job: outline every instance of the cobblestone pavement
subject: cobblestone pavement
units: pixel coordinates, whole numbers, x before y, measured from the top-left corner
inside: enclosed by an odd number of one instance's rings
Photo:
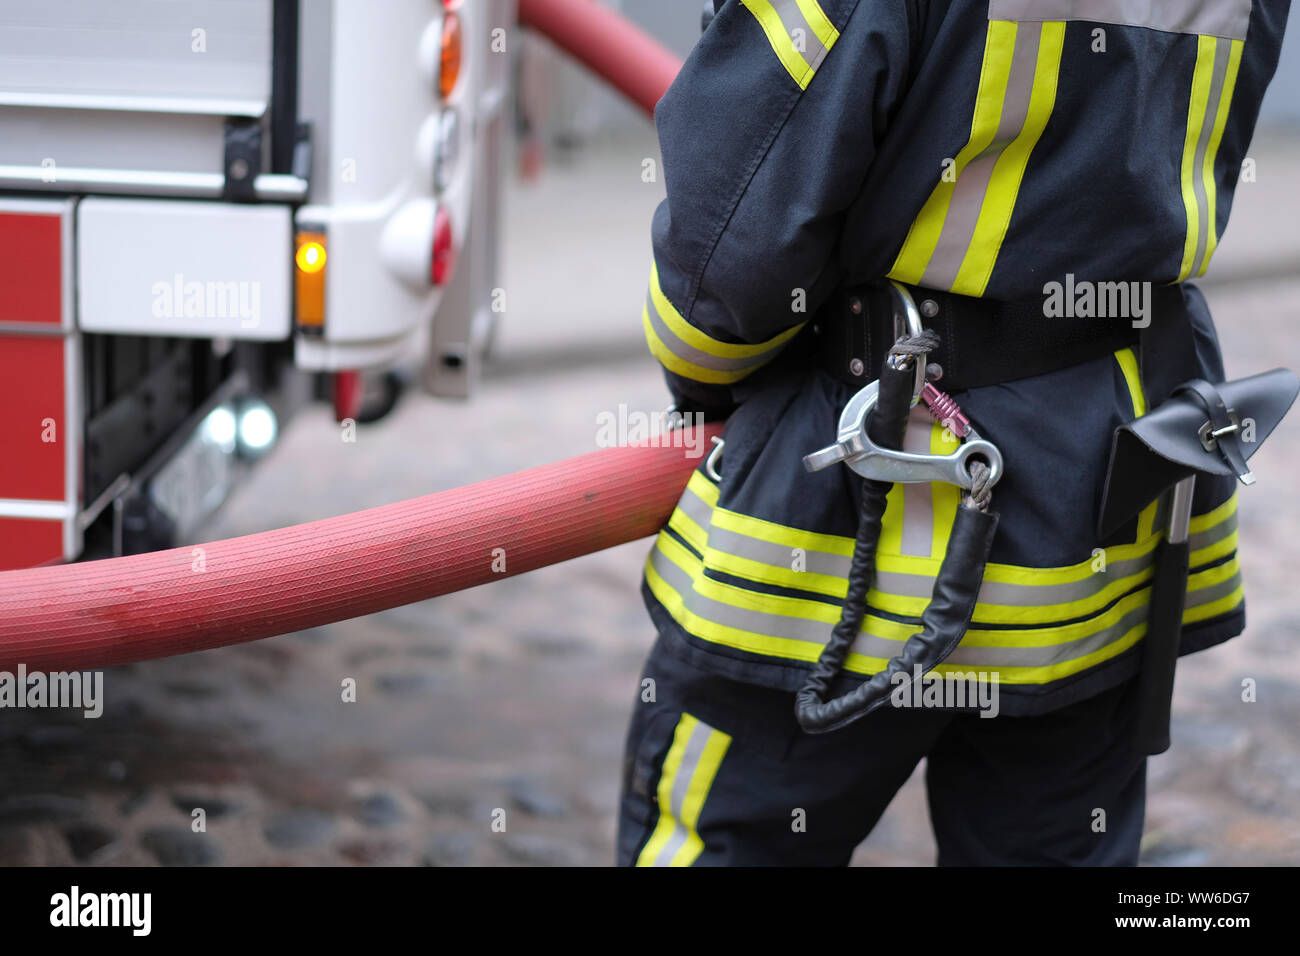
[[[611,862],[622,737],[651,633],[637,588],[648,542],[639,542],[485,587],[339,624],[251,644],[108,670],[105,713],[95,721],[68,712],[0,710],[0,864],[598,864]],[[1261,483],[1241,496],[1241,527],[1251,623],[1245,636],[1184,661],[1179,671],[1173,751],[1152,760],[1145,860],[1166,865],[1300,863],[1300,657],[1295,651],[1300,614],[1293,581],[1300,556],[1300,501],[1289,465],[1300,467],[1300,421],[1289,421],[1255,459]],[[601,411],[661,409],[666,399],[657,370],[636,344],[635,320],[642,290],[633,284],[622,301],[588,304],[584,321],[630,322],[632,328],[595,363],[568,368],[507,358],[469,405],[410,396],[392,417],[345,444],[323,407],[305,411],[207,531],[208,539],[242,534],[429,493],[593,449]],[[1294,334],[1300,279],[1209,289],[1233,376],[1300,362]],[[929,864],[935,855],[918,771],[854,858],[859,864]],[[1241,681],[1257,680],[1257,702],[1241,700]],[[356,703],[341,701],[341,680],[357,682]],[[206,832],[192,832],[194,809],[205,811]],[[527,303],[516,297],[511,309],[527,316]]]

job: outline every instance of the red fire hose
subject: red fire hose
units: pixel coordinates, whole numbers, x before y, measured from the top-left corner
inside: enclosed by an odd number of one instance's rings
[[[96,562],[0,573],[0,667],[50,671],[96,668],[239,643],[329,623],[460,590],[586,554],[652,534],[664,524],[696,462],[679,447],[638,446],[606,450],[457,489],[321,521],[204,545]],[[588,0],[519,0],[519,21],[546,36],[649,113],[677,75],[681,61],[652,38],[613,11]],[[705,447],[719,426],[708,426],[700,437]]]
[[[608,449],[444,492],[324,520],[202,545],[115,559],[0,573],[0,668],[57,671],[96,668],[244,642],[346,619],[490,582],[653,534],[664,524],[698,460],[685,449],[706,447],[721,426],[704,426],[704,434],[673,447],[631,446]]]
[[[657,103],[681,69],[681,60],[643,31],[615,12],[590,0],[518,0],[518,16],[520,23],[544,35],[651,115]]]

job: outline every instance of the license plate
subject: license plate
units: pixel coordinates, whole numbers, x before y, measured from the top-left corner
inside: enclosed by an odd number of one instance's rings
[[[154,503],[175,522],[178,538],[183,541],[193,534],[222,503],[232,489],[235,472],[235,416],[233,408],[223,405],[213,410],[168,463],[163,466],[151,481],[149,493]]]

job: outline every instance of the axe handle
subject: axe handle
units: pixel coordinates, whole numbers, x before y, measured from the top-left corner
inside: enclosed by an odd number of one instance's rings
[[[1194,476],[1179,481],[1172,494],[1167,538],[1158,545],[1146,633],[1143,640],[1135,746],[1139,753],[1152,756],[1163,752],[1170,747],[1170,719],[1172,698],[1189,567],[1190,547],[1188,536]]]

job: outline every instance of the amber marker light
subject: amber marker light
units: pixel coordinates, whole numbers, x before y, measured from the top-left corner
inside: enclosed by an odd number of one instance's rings
[[[327,258],[324,233],[314,232],[301,232],[296,235],[295,271],[296,324],[299,328],[318,331],[323,331],[325,300],[325,269]]]

